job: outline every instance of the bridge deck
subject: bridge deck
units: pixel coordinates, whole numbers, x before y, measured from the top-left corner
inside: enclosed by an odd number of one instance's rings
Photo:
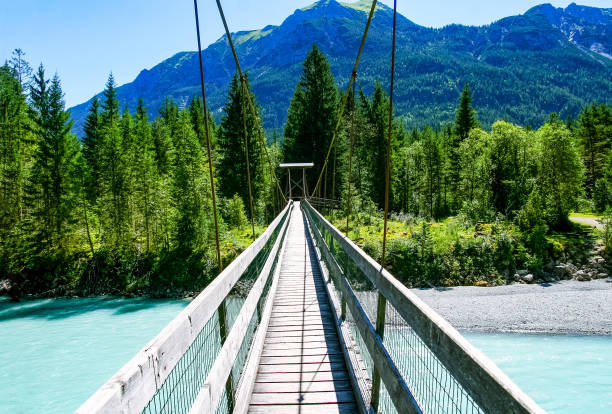
[[[249,413],[318,413],[356,413],[357,408],[333,320],[334,316],[326,295],[325,288],[316,260],[312,242],[306,230],[302,212],[298,204],[292,212],[276,295],[250,404]]]

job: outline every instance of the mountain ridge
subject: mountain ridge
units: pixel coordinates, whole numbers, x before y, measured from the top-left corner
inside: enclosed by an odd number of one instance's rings
[[[438,125],[452,120],[456,102],[463,84],[468,80],[473,86],[476,106],[485,125],[501,117],[522,124],[539,124],[552,111],[575,116],[583,105],[592,101],[610,101],[612,92],[612,10],[580,6],[573,3],[564,9],[545,4],[533,7],[523,14],[504,18],[485,26],[466,26],[453,24],[440,28],[426,28],[398,14],[397,83],[396,112],[408,126]],[[285,121],[287,108],[301,72],[301,64],[312,44],[316,44],[328,57],[339,88],[346,87],[371,3],[366,0],[354,3],[341,3],[335,0],[323,0],[297,10],[277,26],[269,25],[257,30],[244,31],[233,34],[242,65],[250,74],[252,86],[260,104],[266,129],[281,129]],[[143,69],[134,81],[117,88],[120,101],[134,111],[138,97],[144,98],[152,113],[158,109],[166,96],[171,96],[183,108],[199,91],[199,72],[196,52],[184,51],[176,54],[150,69]],[[387,84],[392,10],[384,4],[378,4],[362,59],[358,80],[367,93],[377,78]],[[203,50],[209,108],[219,119],[235,66],[225,35]],[[72,108],[76,134],[80,135],[90,101]]]

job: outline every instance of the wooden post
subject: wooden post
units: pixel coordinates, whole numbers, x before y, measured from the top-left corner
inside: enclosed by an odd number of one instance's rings
[[[305,169],[306,168],[302,168],[303,174],[302,173],[303,187],[303,199],[306,200],[307,198],[306,182]]]
[[[218,313],[219,321],[220,332],[221,346],[225,343],[228,335],[227,322],[227,313],[226,302],[224,299],[220,304]],[[232,412],[234,404],[233,395],[232,389],[233,377],[231,370],[229,376],[225,386],[226,390],[226,394],[228,407],[228,412]]]
[[[386,317],[386,299],[383,295],[379,293],[378,296],[377,309],[376,328],[376,332],[380,338],[383,343]],[[380,399],[380,394],[381,378],[378,371],[375,366],[373,369],[372,396],[371,403],[375,411],[378,412],[379,405]]]

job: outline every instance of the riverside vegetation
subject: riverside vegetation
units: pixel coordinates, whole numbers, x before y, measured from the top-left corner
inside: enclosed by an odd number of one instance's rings
[[[237,75],[232,80],[220,125],[216,125],[211,114],[205,118],[200,98],[193,98],[183,109],[168,98],[152,122],[142,99],[135,108],[121,110],[113,77],[109,76],[103,98],[92,101],[80,141],[71,131],[70,114],[65,110],[59,78],[47,79],[42,64],[33,76],[20,49],[0,70],[0,288],[17,297],[22,294],[49,295],[136,294],[176,296],[203,289],[216,275],[210,187],[206,166],[204,122],[209,122],[220,203],[223,262],[228,263],[252,241],[249,218],[257,223],[256,234],[276,215],[283,203],[274,181],[270,163],[312,161],[316,166],[307,173],[308,187],[313,189],[321,175],[320,196],[346,202],[352,190],[349,235],[359,241],[375,259],[380,255],[381,211],[384,201],[386,118],[389,100],[378,81],[370,97],[360,88],[351,93],[327,170],[321,173],[339,111],[340,95],[325,55],[314,45],[303,63],[304,68],[289,107],[283,140],[274,136],[265,143],[259,139],[263,128],[260,116],[244,109],[247,96]],[[485,129],[479,124],[467,83],[459,100],[455,123],[444,127],[407,130],[400,118],[394,121],[391,196],[392,221],[389,267],[405,283],[415,286],[510,282],[521,268],[543,279],[559,272],[569,262],[587,261],[593,239],[569,222],[568,213],[574,209],[605,211],[612,202],[612,111],[608,105],[587,105],[576,119],[561,120],[554,114],[537,130],[500,121]],[[244,142],[248,143],[254,202],[250,209]],[[345,231],[346,220],[334,212],[339,227]],[[282,171],[274,172],[283,181]]]

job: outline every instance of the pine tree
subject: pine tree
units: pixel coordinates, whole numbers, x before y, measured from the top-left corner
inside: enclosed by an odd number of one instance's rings
[[[18,48],[13,51],[12,56],[10,60],[10,65],[15,72],[20,85],[22,89],[26,89],[29,86],[33,71],[29,64],[25,59],[25,53],[22,49]]]
[[[362,154],[367,161],[368,181],[369,194],[372,200],[377,204],[378,208],[383,208],[385,201],[386,153],[386,149],[388,133],[388,122],[389,100],[383,89],[381,83],[376,81],[371,101],[371,103],[361,90],[360,101],[361,109],[371,129],[374,133],[372,137],[364,142]],[[396,133],[392,134],[392,146],[395,147],[397,143]],[[393,200],[392,193],[389,200]]]
[[[101,188],[100,195],[98,199],[98,206],[102,228],[102,239],[106,246],[111,249],[124,250],[130,247],[131,234],[129,196],[130,173],[128,162],[129,158],[125,151],[124,136],[126,129],[125,124],[122,125],[119,110],[119,105],[113,77],[111,73],[106,84],[100,117],[102,121],[101,135],[102,141],[100,154]]]
[[[455,122],[455,132],[459,139],[461,141],[465,140],[468,136],[471,129],[478,128],[480,125],[478,121],[476,112],[472,106],[472,95],[470,90],[469,83],[466,83],[461,94],[460,100]]]
[[[35,227],[42,247],[50,249],[65,249],[69,236],[69,228],[73,222],[73,209],[76,201],[73,191],[74,170],[76,161],[80,148],[76,138],[71,132],[73,122],[69,120],[70,116],[65,109],[60,81],[56,74],[47,90],[47,81],[44,76],[44,69],[42,65],[34,79],[34,85],[32,89],[32,104],[36,126],[37,150],[34,157],[34,162],[31,179],[32,189],[31,197],[33,214],[36,221]]]
[[[205,217],[205,209],[209,212],[208,198],[209,188],[202,149],[192,128],[189,112],[184,110],[179,116],[176,126],[176,135],[175,139],[176,149],[175,172],[173,182],[173,198],[177,214],[177,220],[174,235],[174,241],[180,251],[193,251],[202,248],[207,240],[207,229]]]
[[[203,106],[201,98],[196,97],[191,100],[189,107],[189,111],[193,128],[202,148],[206,148],[206,133],[203,118]],[[211,142],[211,150],[215,151],[217,143],[217,135],[215,122],[212,114],[208,112],[207,117],[209,132],[209,138]]]
[[[134,163],[135,181],[134,185],[136,202],[138,206],[139,216],[138,234],[143,234],[145,241],[145,251],[150,252],[152,243],[155,216],[156,200],[159,195],[158,193],[160,181],[155,161],[155,152],[150,123],[148,117],[147,110],[144,106],[144,101],[139,99],[136,113],[134,129],[135,141],[137,142]]]
[[[450,189],[452,194],[455,209],[458,209],[461,199],[461,195],[459,187],[460,175],[461,175],[460,166],[460,145],[468,137],[471,130],[480,127],[476,112],[472,106],[472,94],[468,83],[466,83],[460,97],[459,105],[457,111],[453,134],[449,144],[448,152],[449,160],[449,172],[448,170]]]
[[[332,73],[326,57],[314,44],[303,64],[303,72],[297,86],[289,107],[283,146],[283,153],[285,162],[314,162],[315,167],[307,172],[308,188],[313,191],[324,164],[334,131],[337,118],[337,91]],[[328,163],[327,182],[321,182],[319,190],[323,196],[323,188],[327,188],[328,196],[332,186],[332,166],[334,162],[332,154]]]
[[[585,184],[587,195],[591,197],[594,191],[596,182],[604,177],[606,164],[612,144],[612,120],[612,112],[609,106],[593,104],[585,107],[580,116],[578,128],[576,132],[582,148],[582,156],[584,164],[586,168],[586,179]]]
[[[235,74],[232,79],[227,101],[224,108],[224,113],[219,130],[219,145],[220,159],[218,165],[218,174],[220,178],[220,192],[223,197],[230,199],[236,194],[240,196],[245,206],[250,206],[247,172],[245,142],[248,142],[249,164],[254,200],[258,200],[263,187],[263,152],[259,140],[258,129],[262,128],[260,117],[253,114],[249,107],[247,93],[250,94],[250,99],[255,100],[254,96],[250,91],[248,79],[246,81],[246,92],[240,78]],[[245,121],[247,133],[246,140],[244,132]]]
[[[423,148],[424,188],[424,197],[427,214],[429,218],[437,218],[439,215],[441,201],[441,197],[440,188],[441,190],[442,166],[441,151],[439,137],[431,128],[427,127],[423,130],[422,138]]]
[[[103,125],[110,128],[118,123],[120,119],[120,115],[119,102],[117,98],[116,84],[115,83],[113,74],[110,73],[103,93],[102,110],[102,121]]]
[[[24,197],[33,146],[31,131],[31,125],[24,91],[19,81],[17,72],[5,64],[0,69],[0,267],[5,271],[9,271],[7,245],[12,233],[27,216],[27,211],[24,201]]]
[[[94,206],[97,198],[100,192],[100,157],[102,141],[101,136],[101,131],[100,106],[98,97],[94,97],[88,114],[86,117],[84,128],[84,135],[82,143],[83,160],[85,164],[84,174],[86,175],[85,182],[89,202]]]

